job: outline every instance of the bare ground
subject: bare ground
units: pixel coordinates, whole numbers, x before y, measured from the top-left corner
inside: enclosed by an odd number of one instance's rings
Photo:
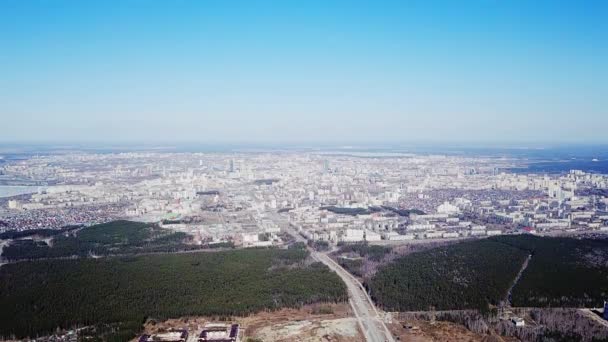
[[[299,309],[283,309],[271,312],[262,312],[246,317],[233,317],[227,322],[241,324],[241,341],[245,341],[249,338],[255,338],[265,342],[276,341],[295,341],[306,342],[321,341],[344,342],[350,341],[357,342],[364,341],[354,317],[348,304],[343,303],[339,304],[323,304],[309,305]],[[146,322],[143,333],[153,333],[165,330],[187,328],[191,336],[198,333],[205,324],[219,321],[212,317],[185,317],[158,322],[150,321]]]
[[[432,323],[428,321],[420,320],[412,320],[408,321],[396,321],[389,325],[389,328],[396,339],[403,341],[419,342],[442,341],[485,342],[512,342],[519,341],[518,339],[493,335],[480,334],[472,332],[463,326],[458,324],[448,322],[440,321]]]

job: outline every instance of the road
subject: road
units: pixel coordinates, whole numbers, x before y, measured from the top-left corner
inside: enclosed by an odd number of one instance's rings
[[[349,297],[349,303],[358,321],[360,327],[367,342],[382,342],[386,341],[393,342],[395,341],[385,324],[379,312],[365,289],[360,282],[326,254],[315,251],[309,248],[312,258],[325,264],[339,276],[347,286]],[[295,237],[298,241],[306,243],[304,238],[290,227],[284,227],[289,233]]]
[[[385,324],[380,314],[373,303],[367,292],[361,283],[326,254],[312,251],[313,258],[322,262],[339,275],[348,288],[349,296],[349,301],[367,341],[388,341],[393,342],[394,340],[391,334]]]
[[[513,289],[517,284],[521,278],[522,275],[527,268],[530,260],[531,260],[533,254],[529,254],[527,258],[522,265],[516,277],[512,283],[509,289],[508,289],[506,297],[504,301],[508,306],[512,306],[512,291]]]

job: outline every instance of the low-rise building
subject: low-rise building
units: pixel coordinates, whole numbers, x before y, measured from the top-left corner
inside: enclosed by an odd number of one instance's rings
[[[366,230],[365,233],[365,240],[368,241],[380,241],[381,239],[381,235],[375,232],[370,230]]]
[[[174,330],[167,332],[148,335],[148,334],[143,335],[139,338],[139,342],[185,342],[188,338],[188,331],[184,329],[182,330]]]
[[[235,342],[239,340],[239,324],[233,324],[229,325],[225,324],[209,324],[204,327],[199,336],[198,342]]]
[[[516,327],[523,327],[525,326],[525,322],[522,318],[518,317],[513,317],[512,316],[511,321],[515,326]]]

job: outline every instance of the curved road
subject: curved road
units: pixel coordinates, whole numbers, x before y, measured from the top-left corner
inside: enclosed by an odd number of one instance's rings
[[[376,308],[373,302],[360,282],[326,254],[314,251],[313,249],[309,248],[312,258],[325,264],[332,270],[337,273],[346,285],[349,293],[349,303],[358,321],[360,327],[365,337],[366,341],[373,342],[383,342],[387,341],[391,342],[395,341],[385,324],[379,312]],[[300,234],[289,227],[287,231],[299,241],[306,243],[306,241]]]
[[[322,262],[339,275],[347,286],[349,294],[349,302],[364,334],[367,341],[380,342],[386,341],[395,342],[373,302],[360,282],[338,264],[326,254],[311,251],[313,258]]]

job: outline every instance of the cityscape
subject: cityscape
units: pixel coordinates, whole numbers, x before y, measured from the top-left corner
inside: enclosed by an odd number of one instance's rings
[[[608,342],[608,0],[553,1],[431,0],[390,1],[156,0],[1,0],[0,5],[0,342]]]
[[[403,314],[389,310],[383,311],[369,294],[369,282],[386,262],[413,252],[504,236],[568,237],[605,241],[608,236],[608,175],[591,170],[569,170],[570,163],[557,160],[563,170],[535,171],[541,160],[532,161],[517,155],[489,155],[382,151],[347,148],[196,153],[189,152],[129,151],[105,153],[72,152],[19,155],[7,154],[0,167],[1,187],[7,193],[0,201],[0,230],[3,264],[18,264],[26,260],[61,258],[100,258],[123,254],[190,253],[239,249],[290,249],[300,243],[310,249],[310,258],[324,264],[342,279],[350,296],[351,321],[338,315],[341,326],[326,329],[338,339],[393,340],[403,332],[394,325]],[[115,225],[120,229],[130,229],[128,222],[154,225],[168,234],[179,234],[179,243],[168,247],[109,250],[99,249],[98,243],[85,248],[84,255],[69,249],[62,255],[57,235],[80,236],[84,230]],[[139,341],[235,341],[262,335],[236,319],[229,325],[213,321],[203,321],[196,324],[174,323],[162,330],[148,328]],[[518,311],[508,299],[495,304],[499,309],[498,321],[524,331],[542,326],[529,312]],[[597,329],[605,332],[608,322],[600,319],[604,308],[592,308],[573,311],[598,325]],[[278,329],[270,339],[297,338],[316,340],[318,330],[294,329],[291,335]],[[79,338],[78,330],[48,337],[52,340]],[[509,296],[532,258],[530,254],[509,289]],[[419,327],[407,325],[405,338],[417,338]],[[606,255],[594,249],[596,262],[603,263]],[[381,253],[381,258],[371,257],[364,253]],[[598,159],[594,159],[599,169],[604,164]],[[358,268],[351,265],[363,262]]]
[[[310,240],[330,243],[367,241],[390,244],[408,240],[449,239],[524,233],[553,234],[607,232],[608,175],[576,170],[555,174],[511,172],[522,163],[517,159],[463,156],[350,152],[212,153],[172,153],[129,152],[108,154],[78,154],[34,156],[30,159],[2,163],[1,182],[13,184],[41,184],[21,188],[33,192],[3,199],[1,231],[64,227],[72,225],[104,223],[120,219],[148,222],[165,222],[164,227],[193,235],[197,244],[231,242],[241,246],[264,246],[281,240],[275,235],[289,226]],[[257,235],[271,233],[272,239],[259,242]]]

